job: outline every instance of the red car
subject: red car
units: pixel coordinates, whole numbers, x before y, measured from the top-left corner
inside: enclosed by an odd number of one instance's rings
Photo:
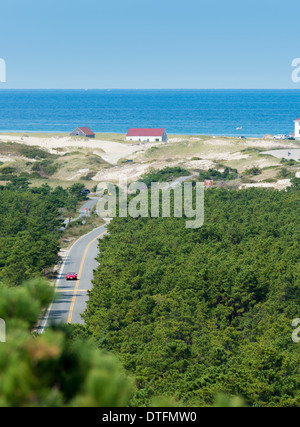
[[[66,274],[66,280],[77,280],[77,273],[71,272],[70,272]]]

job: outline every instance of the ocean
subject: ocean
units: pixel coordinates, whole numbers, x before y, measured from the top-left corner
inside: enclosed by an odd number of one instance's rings
[[[97,133],[127,133],[128,127],[153,127],[166,128],[168,134],[262,137],[267,134],[291,134],[294,130],[293,120],[300,117],[300,90],[0,90],[0,132],[47,132],[51,133],[70,132],[78,126],[87,126]]]

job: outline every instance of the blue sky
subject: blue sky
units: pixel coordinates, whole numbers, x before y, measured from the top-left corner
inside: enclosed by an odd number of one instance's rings
[[[299,0],[140,0],[1,0],[0,11],[0,57],[6,61],[6,83],[0,83],[1,88],[179,88],[300,88],[300,83],[296,84],[292,81],[292,60],[300,56],[300,5]]]

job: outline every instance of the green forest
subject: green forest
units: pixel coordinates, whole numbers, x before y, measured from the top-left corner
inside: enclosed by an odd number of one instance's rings
[[[47,184],[37,187],[30,187],[30,183],[27,178],[13,176],[7,186],[0,186],[0,273],[0,281],[9,286],[21,285],[24,280],[42,276],[47,269],[53,267],[57,259],[59,248],[60,227],[62,223],[60,209],[75,211],[79,201],[85,198],[79,192],[85,187],[81,184],[74,184],[66,190],[59,186],[53,189]]]
[[[0,318],[5,319],[7,331],[7,342],[0,345],[0,406],[248,406],[253,407],[300,406],[300,346],[292,340],[292,320],[300,317],[299,258],[300,229],[299,224],[300,200],[298,182],[286,191],[260,189],[230,190],[216,188],[205,190],[205,219],[202,228],[186,229],[186,218],[114,218],[109,225],[109,234],[99,241],[98,269],[94,273],[93,290],[89,292],[89,301],[84,315],[85,325],[61,325],[50,328],[40,336],[34,332],[41,311],[51,303],[54,289],[40,278],[58,259],[62,207],[66,213],[76,210],[82,198],[82,184],[74,184],[69,188],[32,187],[26,177],[11,177],[9,184],[0,187]]]
[[[174,399],[180,405],[211,406],[218,393],[241,397],[247,406],[300,406],[300,347],[292,341],[292,320],[300,317],[299,248],[300,236],[299,217],[300,209],[299,186],[294,186],[286,191],[259,189],[236,190],[212,189],[205,191],[205,225],[198,229],[185,229],[185,218],[116,218],[109,224],[109,234],[99,242],[99,266],[94,275],[93,289],[89,294],[89,301],[84,316],[86,326],[79,328],[81,334],[91,337],[100,349],[107,350],[116,356],[128,372],[136,379],[137,389],[129,403],[134,406],[148,405],[156,395]]]
[[[3,320],[5,324],[5,341],[0,343],[0,407],[115,406],[125,406],[132,395],[134,388],[134,380],[124,373],[124,369],[118,360],[106,352],[98,350],[95,345],[86,339],[82,340],[73,333],[71,326],[63,325],[49,328],[41,336],[36,330],[41,313],[50,305],[54,297],[54,287],[42,277],[47,269],[51,269],[58,258],[60,230],[62,222],[61,209],[66,213],[74,211],[85,197],[81,192],[84,186],[76,183],[66,189],[59,186],[54,189],[47,184],[37,187],[31,186],[28,178],[11,176],[9,183],[0,187],[0,341],[3,341]]]

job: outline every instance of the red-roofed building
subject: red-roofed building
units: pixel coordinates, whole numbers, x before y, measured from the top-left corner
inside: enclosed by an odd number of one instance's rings
[[[163,128],[130,128],[126,136],[126,139],[132,141],[139,141],[156,142],[162,141],[167,142],[167,134],[165,129]]]
[[[299,118],[295,120],[294,121],[295,125],[295,129],[294,138],[296,139],[300,139],[300,118]]]
[[[94,138],[95,136],[94,132],[90,129],[87,127],[77,127],[74,131],[69,134],[72,136],[79,136],[83,137]]]

